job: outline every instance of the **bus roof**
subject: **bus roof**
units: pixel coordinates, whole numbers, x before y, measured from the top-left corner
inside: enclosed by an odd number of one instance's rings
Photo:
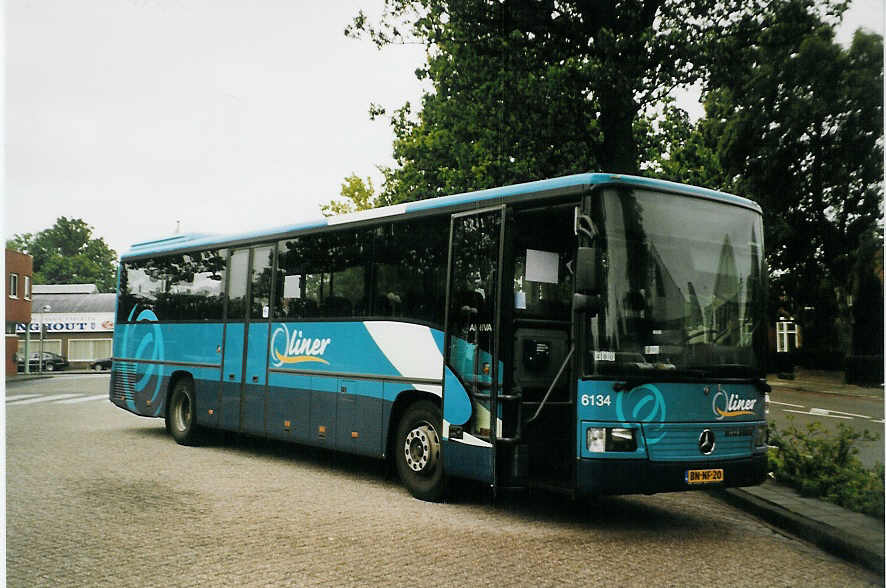
[[[619,184],[713,200],[741,206],[762,214],[759,204],[747,199],[719,191],[661,180],[627,175],[603,173],[586,173],[434,198],[389,206],[244,233],[219,235],[198,233],[176,235],[134,244],[121,257],[125,259],[184,251],[231,246],[285,238],[300,232],[347,224],[356,224],[380,218],[391,218],[425,212],[451,210],[464,210],[513,201],[532,196],[546,198],[580,192],[593,186]]]

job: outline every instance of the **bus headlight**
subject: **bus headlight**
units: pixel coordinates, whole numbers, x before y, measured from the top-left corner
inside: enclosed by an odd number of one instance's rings
[[[587,443],[588,451],[592,453],[603,453],[605,450],[605,433],[606,429],[592,427],[587,429]]]
[[[586,439],[588,451],[592,453],[617,452],[634,452],[637,448],[637,441],[635,435],[635,429],[625,428],[615,428],[591,427],[587,429],[587,439]]]

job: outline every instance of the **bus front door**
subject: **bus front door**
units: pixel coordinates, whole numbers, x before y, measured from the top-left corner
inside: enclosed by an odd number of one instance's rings
[[[504,206],[480,211],[453,215],[451,222],[446,323],[446,347],[443,401],[443,454],[444,466],[448,474],[495,484],[495,453],[496,439],[501,433],[501,421],[497,400],[502,374],[499,352],[501,301],[501,264],[505,211]]]
[[[221,412],[221,427],[229,430],[257,434],[265,434],[265,415],[270,309],[270,290],[274,250],[270,245],[232,251],[227,296],[227,319],[225,334]]]

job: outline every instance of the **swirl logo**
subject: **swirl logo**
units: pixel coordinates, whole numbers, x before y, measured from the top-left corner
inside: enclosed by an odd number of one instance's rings
[[[317,362],[329,365],[328,361],[322,357],[331,342],[331,338],[316,338],[304,337],[302,331],[294,330],[291,334],[287,326],[283,323],[274,332],[271,339],[270,351],[272,364],[277,368],[285,364],[293,364],[307,362]]]
[[[125,332],[123,340],[124,353],[136,360],[144,360],[145,364],[140,362],[136,364],[136,380],[133,385],[136,393],[150,394],[150,406],[157,406],[156,401],[160,393],[160,381],[162,373],[162,366],[158,364],[165,359],[164,338],[156,315],[150,308],[140,311],[135,319],[134,323],[154,323],[147,328],[137,327],[128,327]],[[129,337],[131,333],[138,333],[138,341],[133,343],[136,351],[130,355]],[[127,404],[131,410],[136,411],[135,398],[127,399]],[[128,320],[132,322],[136,312],[135,307],[131,312]]]
[[[655,385],[646,384],[622,393],[617,397],[616,406],[616,416],[621,421],[639,421],[649,426],[644,428],[646,435],[646,445],[652,445],[657,443],[665,437],[666,433],[662,426],[666,419],[667,408],[663,394]],[[626,406],[630,407],[630,414],[626,416],[625,411]]]

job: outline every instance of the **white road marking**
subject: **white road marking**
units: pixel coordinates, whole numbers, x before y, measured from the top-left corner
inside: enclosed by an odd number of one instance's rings
[[[110,372],[106,372],[104,373],[76,374],[58,374],[58,377],[63,378],[66,380],[85,379],[90,379],[107,378],[110,374]]]
[[[20,395],[7,396],[6,398],[6,402],[14,401],[17,400],[21,400],[38,396],[38,394],[22,394]]]
[[[836,418],[848,420],[852,420],[854,418],[851,416],[843,416],[834,414],[830,414],[828,411],[821,409],[812,409],[808,412],[788,409],[784,409],[784,412],[786,412],[816,416],[820,416],[832,418]]]
[[[19,406],[22,405],[53,401],[82,396],[81,394],[57,394],[55,395],[50,395],[27,399],[19,401],[8,402],[7,405]]]
[[[805,406],[801,405],[786,403],[782,402],[772,401],[770,399],[769,404],[788,406],[795,408],[805,408]]]
[[[105,394],[96,395],[77,398],[73,398],[65,400],[61,400],[56,403],[60,404],[72,404],[77,403],[97,400],[102,399],[108,400],[110,398],[106,392]]]
[[[869,416],[839,411],[821,409],[828,413],[832,414],[847,415],[847,416],[860,418],[869,419],[874,418]]]

